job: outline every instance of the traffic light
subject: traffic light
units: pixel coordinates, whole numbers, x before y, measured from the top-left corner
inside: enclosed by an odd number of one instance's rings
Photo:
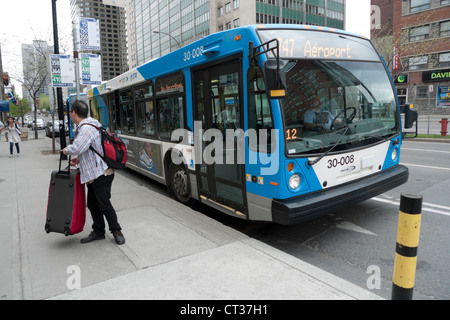
[[[9,78],[8,73],[4,73],[3,76],[3,82],[4,86],[8,86],[9,84]]]

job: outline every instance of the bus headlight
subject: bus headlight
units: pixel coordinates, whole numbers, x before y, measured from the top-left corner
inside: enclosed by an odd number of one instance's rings
[[[299,175],[298,174],[294,174],[290,177],[289,181],[289,185],[292,190],[297,190],[300,185],[301,180]]]
[[[392,161],[394,161],[394,163],[397,159],[398,154],[398,150],[396,148],[394,149],[393,150],[391,156]]]

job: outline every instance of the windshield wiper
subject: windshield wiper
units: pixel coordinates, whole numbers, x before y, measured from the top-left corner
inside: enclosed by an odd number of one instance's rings
[[[310,160],[306,163],[310,166],[312,166],[316,164],[332,151],[336,146],[340,144],[341,141],[346,134],[350,128],[350,125],[346,125],[345,127],[341,128],[341,130],[345,128],[345,129],[344,133],[340,136],[339,140],[329,149],[318,158],[317,159],[313,161]]]
[[[367,135],[362,138],[364,139],[371,139],[373,138],[378,140],[379,141],[386,141],[391,139],[391,136],[386,137],[371,135]],[[400,143],[399,142],[398,140],[391,140],[395,146],[396,145]]]

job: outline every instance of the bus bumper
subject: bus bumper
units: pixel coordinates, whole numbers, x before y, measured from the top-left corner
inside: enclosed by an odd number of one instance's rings
[[[272,214],[273,222],[283,225],[295,224],[316,218],[337,211],[354,204],[371,198],[407,182],[409,176],[409,172],[408,168],[402,165],[401,165],[365,178],[358,180],[333,188],[323,190],[302,196],[283,200],[274,199],[272,202]]]

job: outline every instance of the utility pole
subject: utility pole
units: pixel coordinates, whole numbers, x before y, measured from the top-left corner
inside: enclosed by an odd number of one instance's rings
[[[60,122],[60,146],[63,150],[67,145],[66,143],[64,115],[63,101],[62,92],[62,88],[57,88],[56,91],[57,95],[56,99],[58,110],[58,115]],[[54,54],[59,54],[59,47],[58,30],[57,21],[56,0],[51,0],[52,2],[53,25],[54,45]],[[62,160],[67,160],[67,155],[61,154]]]

